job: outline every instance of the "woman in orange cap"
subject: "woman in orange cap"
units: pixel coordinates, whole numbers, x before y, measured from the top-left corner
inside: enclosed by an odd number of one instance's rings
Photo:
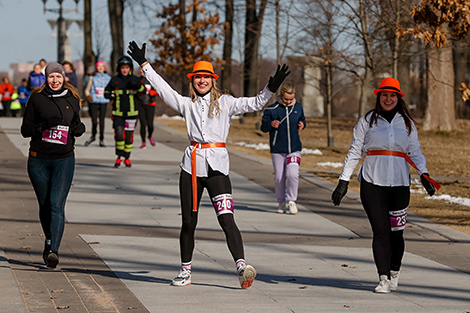
[[[379,277],[379,284],[374,290],[378,293],[387,293],[398,288],[398,280],[404,249],[404,242],[403,233],[406,222],[407,210],[410,200],[410,175],[409,164],[413,165],[421,175],[421,182],[430,196],[434,194],[439,185],[430,179],[426,167],[426,160],[420,148],[417,130],[406,103],[403,99],[404,95],[401,91],[399,81],[393,78],[385,78],[374,92],[377,97],[375,108],[368,112],[360,118],[354,129],[352,144],[344,162],[343,170],[339,178],[339,183],[332,195],[333,204],[337,207],[347,192],[349,181],[364,152],[366,157],[358,174],[361,200],[368,217],[373,233],[373,254]]]
[[[244,113],[257,111],[262,109],[277,90],[289,73],[287,65],[278,66],[276,73],[271,77],[266,87],[255,97],[236,98],[228,95],[222,95],[216,84],[218,76],[214,71],[212,64],[206,61],[200,61],[194,64],[192,72],[187,75],[190,80],[190,97],[185,97],[177,93],[148,63],[145,57],[145,42],[140,49],[133,40],[129,45],[128,52],[131,56],[142,68],[146,77],[165,103],[173,109],[179,112],[185,118],[190,142],[184,154],[181,165],[180,182],[180,194],[182,217],[182,226],[180,236],[180,247],[182,267],[179,274],[171,283],[175,286],[185,286],[191,284],[191,263],[195,243],[194,238],[198,215],[198,207],[204,188],[206,188],[212,201],[219,223],[225,234],[228,247],[236,264],[239,280],[242,288],[250,287],[256,275],[255,269],[250,265],[246,264],[241,234],[234,220],[234,206],[232,198],[231,182],[229,176],[229,159],[225,144],[229,131],[230,123],[232,116]]]

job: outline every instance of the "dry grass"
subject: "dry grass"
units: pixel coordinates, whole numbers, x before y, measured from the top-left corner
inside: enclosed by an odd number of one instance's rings
[[[427,159],[427,167],[432,177],[437,178],[443,188],[435,194],[446,194],[456,197],[470,198],[470,120],[457,120],[457,130],[452,132],[429,132],[419,131],[419,138],[422,150]],[[327,129],[326,118],[308,118],[307,123],[307,128],[301,132],[301,136],[304,148],[319,149],[323,155],[303,155],[301,166],[303,170],[312,172],[325,179],[336,183],[341,169],[324,168],[316,164],[320,162],[343,162],[352,138],[352,130],[357,120],[350,118],[335,118],[332,125],[334,142],[334,147],[327,147]],[[440,223],[470,234],[470,207],[425,199],[425,195],[412,193],[411,199],[410,212],[426,218],[434,222]],[[270,160],[270,151],[250,149],[232,144],[242,141],[249,143],[268,143],[268,135],[255,129],[255,124],[260,121],[260,117],[245,117],[243,124],[233,119],[228,140],[229,147]],[[184,122],[171,119],[159,119],[159,122],[185,133],[186,129]],[[350,189],[359,191],[359,185],[356,179],[351,179]],[[411,173],[416,173],[413,168]],[[421,122],[417,122],[419,128]]]

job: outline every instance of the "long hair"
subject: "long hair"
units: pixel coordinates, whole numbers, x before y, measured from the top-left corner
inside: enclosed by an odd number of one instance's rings
[[[396,93],[398,99],[397,106],[397,112],[401,114],[404,119],[405,125],[407,129],[409,135],[412,130],[412,123],[414,123],[414,119],[412,118],[407,104],[401,96],[400,94]],[[369,126],[372,127],[375,123],[377,126],[377,121],[379,116],[383,111],[382,107],[380,104],[380,96],[382,92],[378,92],[376,100],[375,108],[366,113],[365,117],[367,118],[370,114]]]
[[[71,92],[73,96],[79,100],[79,105],[81,108],[81,101],[80,96],[78,92],[74,86],[64,80],[64,88]],[[47,77],[46,80],[43,85],[35,89],[31,92],[31,95],[42,92],[46,87],[47,85]]]
[[[222,94],[222,93],[218,87],[217,83],[215,78],[211,77],[212,83],[212,87],[210,91],[211,95],[209,111],[209,117],[212,118],[216,115],[218,116],[220,114],[221,110],[219,105],[218,100]],[[191,79],[189,84],[190,96],[192,101],[195,102],[197,99],[198,95],[193,85],[193,80]]]

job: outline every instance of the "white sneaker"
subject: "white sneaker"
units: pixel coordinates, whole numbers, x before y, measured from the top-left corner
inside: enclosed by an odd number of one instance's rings
[[[257,274],[256,271],[253,266],[249,265],[247,265],[242,269],[238,272],[239,280],[242,289],[248,288],[251,286]]]
[[[397,290],[398,286],[398,281],[400,273],[400,271],[395,271],[391,270],[390,273],[391,278],[390,279],[390,289],[393,290]]]
[[[279,202],[278,207],[277,213],[282,214],[286,213],[286,204],[284,203],[280,203]]]
[[[375,289],[375,292],[378,293],[390,293],[390,281],[386,275],[381,275],[380,277],[380,281],[378,285]]]
[[[295,202],[293,201],[288,201],[287,206],[289,213],[294,215],[297,214],[298,210]]]
[[[191,284],[191,271],[189,270],[180,269],[180,272],[177,277],[174,278],[171,284],[173,286],[186,286]]]

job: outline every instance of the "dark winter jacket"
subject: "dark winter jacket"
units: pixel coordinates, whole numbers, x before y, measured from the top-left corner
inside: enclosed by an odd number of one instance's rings
[[[52,143],[45,140],[45,133],[53,127],[59,126],[71,127],[81,123],[79,112],[80,108],[78,99],[73,96],[71,92],[65,89],[63,94],[57,95],[53,95],[47,92],[46,88],[39,93],[32,94],[27,103],[21,127],[21,133],[24,138],[31,137],[30,146],[30,157],[57,159],[69,157],[74,155],[74,151],[75,137],[83,134],[81,133],[75,133],[69,128],[68,136],[65,144]]]
[[[122,76],[124,75],[118,75],[113,77],[106,87],[104,94],[105,98],[114,100],[113,102],[112,115],[118,117],[130,119],[138,119],[138,109],[136,96],[142,95],[145,91],[145,87],[139,78],[133,75]]]
[[[140,77],[141,80],[145,87],[146,91],[143,95],[139,97],[139,104],[141,105],[145,105],[152,106],[156,105],[156,98],[158,94],[155,89],[151,86],[150,82],[144,77]]]
[[[290,106],[285,106],[278,101],[265,109],[262,119],[261,131],[265,132],[269,132],[270,140],[270,149],[271,153],[290,153],[300,151],[302,150],[302,146],[298,129],[298,122],[302,121],[306,127],[305,117],[301,103],[296,103]],[[278,119],[281,123],[277,129],[271,126],[271,122]]]

